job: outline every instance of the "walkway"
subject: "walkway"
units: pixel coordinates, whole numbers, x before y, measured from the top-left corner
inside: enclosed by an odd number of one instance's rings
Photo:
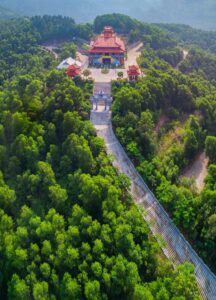
[[[143,217],[149,225],[151,231],[157,239],[158,235],[162,236],[166,244],[162,249],[167,258],[176,266],[181,263],[188,262],[193,263],[195,267],[195,272],[198,284],[202,295],[204,299],[212,300],[216,300],[216,277],[198,256],[173,223],[163,208],[144,182],[142,178],[138,173],[119,142],[116,137],[113,131],[111,121],[111,111],[105,111],[102,103],[98,111],[92,110],[91,115],[91,120],[96,130],[98,135],[104,139],[107,149],[107,153],[115,157],[113,164],[119,172],[127,174],[131,180],[131,194],[136,203],[146,210],[143,214]],[[95,90],[103,88],[103,84],[97,82]],[[109,89],[111,92],[111,83],[109,83]],[[108,89],[108,83],[106,83],[106,89]]]
[[[177,65],[174,69],[179,71],[179,68],[182,63],[186,60],[189,54],[189,51],[185,49],[182,49],[183,54],[183,58],[182,59]]]
[[[140,43],[140,42],[129,46],[128,48],[127,59],[125,63],[125,67],[127,68],[132,65],[137,65],[137,60],[138,58],[141,54],[143,47],[143,43]]]
[[[54,46],[42,46],[42,50],[43,49],[49,52],[53,55],[55,59],[58,59],[59,55],[58,54],[55,50],[56,50],[56,47]]]

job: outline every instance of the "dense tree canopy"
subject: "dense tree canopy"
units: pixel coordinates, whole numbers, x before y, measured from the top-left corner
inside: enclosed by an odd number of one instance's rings
[[[168,45],[173,38],[168,37],[167,42],[160,43],[159,50],[153,42],[154,32],[152,37],[144,34],[145,48],[139,60],[139,64],[147,76],[139,79],[136,83],[129,84],[123,80],[113,83],[114,102],[113,107],[113,124],[117,135],[138,170],[179,227],[193,243],[194,246],[212,269],[216,269],[214,254],[216,245],[215,232],[215,205],[213,200],[215,192],[215,184],[209,185],[214,179],[214,169],[216,161],[215,122],[215,82],[208,79],[214,79],[214,55],[202,50],[191,50],[187,59],[181,64],[182,57],[180,45]],[[198,154],[205,150],[210,159],[209,174],[206,180],[206,186],[200,195],[191,179],[181,178],[182,171],[195,159]],[[178,64],[181,71],[191,74],[186,75],[172,69]]]
[[[48,41],[73,41],[80,38],[89,39],[92,34],[92,26],[88,24],[84,25],[76,24],[73,19],[59,16],[57,17],[46,16],[42,17],[33,17],[29,19],[25,18],[8,21],[0,21],[0,28],[1,26],[0,37],[1,42],[0,49],[0,84],[2,84],[4,80],[9,79],[17,74],[31,74],[36,76],[42,76],[44,71],[48,69],[52,69],[55,65],[54,58],[46,49],[40,47],[39,44],[42,44]],[[69,56],[75,56],[76,47],[70,43],[66,43],[61,50],[61,58],[65,58]]]
[[[52,71],[46,75],[46,81],[35,80],[30,77],[19,76],[6,86],[1,95],[1,110],[0,115],[1,129],[1,155],[0,220],[1,250],[2,256],[0,260],[2,274],[0,283],[2,295],[9,299],[25,299],[31,297],[35,299],[113,299],[136,299],[140,293],[148,293],[153,295],[166,293],[169,297],[191,293],[186,290],[177,292],[173,285],[178,285],[178,276],[182,276],[186,282],[190,276],[190,284],[195,291],[195,299],[199,299],[192,267],[186,265],[177,273],[169,266],[163,271],[162,263],[157,257],[159,250],[157,243],[149,239],[149,230],[137,209],[131,202],[129,195],[124,191],[121,181],[105,155],[103,142],[97,137],[89,121],[82,119],[90,109],[81,89],[59,72]],[[37,91],[38,110],[31,111],[30,107]],[[41,87],[41,91],[31,88],[36,84]],[[51,79],[58,75],[58,83]],[[172,288],[166,281],[172,280]]]
[[[200,29],[196,29],[191,27],[187,25],[167,24],[157,24],[159,27],[166,30],[182,44],[191,47],[191,45],[202,48],[202,49],[212,51],[210,52],[216,53],[216,32],[212,30],[213,31],[205,31]]]
[[[192,48],[190,51],[188,56],[186,60],[181,64],[180,69],[181,71],[187,74],[189,73],[196,72],[200,73],[204,76],[209,80],[216,80],[216,71],[215,73],[216,65],[216,55],[206,51],[204,51],[198,48]]]
[[[194,268],[189,264],[181,265],[175,271],[162,254],[158,244],[152,236],[148,226],[127,192],[130,184],[125,175],[118,175],[105,151],[103,140],[99,139],[89,119],[90,106],[89,97],[92,92],[92,82],[78,78],[74,80],[67,77],[64,73],[53,68],[57,63],[50,54],[42,50],[39,44],[49,38],[59,38],[63,29],[68,26],[68,35],[74,26],[78,30],[89,30],[89,25],[76,26],[73,20],[59,17],[34,17],[36,18],[19,20],[4,24],[0,33],[2,42],[0,55],[1,65],[0,116],[0,279],[1,299],[138,299],[145,297],[156,299],[200,299],[194,274]],[[150,110],[140,113],[139,129],[140,138],[144,137],[151,146],[150,137],[154,123],[154,117]],[[128,87],[119,92],[119,110],[124,94],[130,98],[127,109],[132,106],[132,100],[136,99],[137,105],[131,113],[131,120],[138,117],[143,97],[134,89]],[[214,216],[209,219],[210,224],[214,224]],[[161,90],[155,100],[156,104]],[[148,128],[147,134],[142,133]]]

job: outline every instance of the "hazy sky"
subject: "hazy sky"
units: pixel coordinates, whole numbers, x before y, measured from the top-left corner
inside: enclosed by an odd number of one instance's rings
[[[191,24],[191,25],[208,28],[216,28],[216,0],[0,0],[0,5],[11,9],[21,14],[27,15],[46,14],[60,14],[70,16],[76,20],[81,22],[92,21],[95,16],[106,13],[117,12],[124,13],[142,20],[152,22],[167,22]]]

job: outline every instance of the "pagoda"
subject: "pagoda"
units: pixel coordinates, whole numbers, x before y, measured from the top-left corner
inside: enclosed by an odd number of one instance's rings
[[[79,75],[81,70],[80,71],[80,67],[76,65],[70,65],[67,70],[66,73],[69,77],[75,77]]]
[[[119,67],[124,66],[126,50],[124,42],[114,31],[112,27],[106,26],[108,27],[104,27],[104,29],[102,33],[98,36],[97,36],[95,40],[91,42],[91,47],[89,53],[89,62],[90,66],[99,67]]]
[[[139,67],[135,65],[131,65],[131,67],[130,65],[127,71],[129,79],[129,81],[137,81],[137,80],[140,75]]]

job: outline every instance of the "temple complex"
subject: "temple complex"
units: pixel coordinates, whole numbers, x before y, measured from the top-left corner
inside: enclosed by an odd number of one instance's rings
[[[99,67],[105,67],[103,66],[112,67],[119,67],[124,66],[125,59],[126,49],[124,42],[114,31],[112,27],[111,27],[106,26],[100,35],[96,37],[96,39],[91,42],[91,47],[89,53],[89,62],[90,66]]]

